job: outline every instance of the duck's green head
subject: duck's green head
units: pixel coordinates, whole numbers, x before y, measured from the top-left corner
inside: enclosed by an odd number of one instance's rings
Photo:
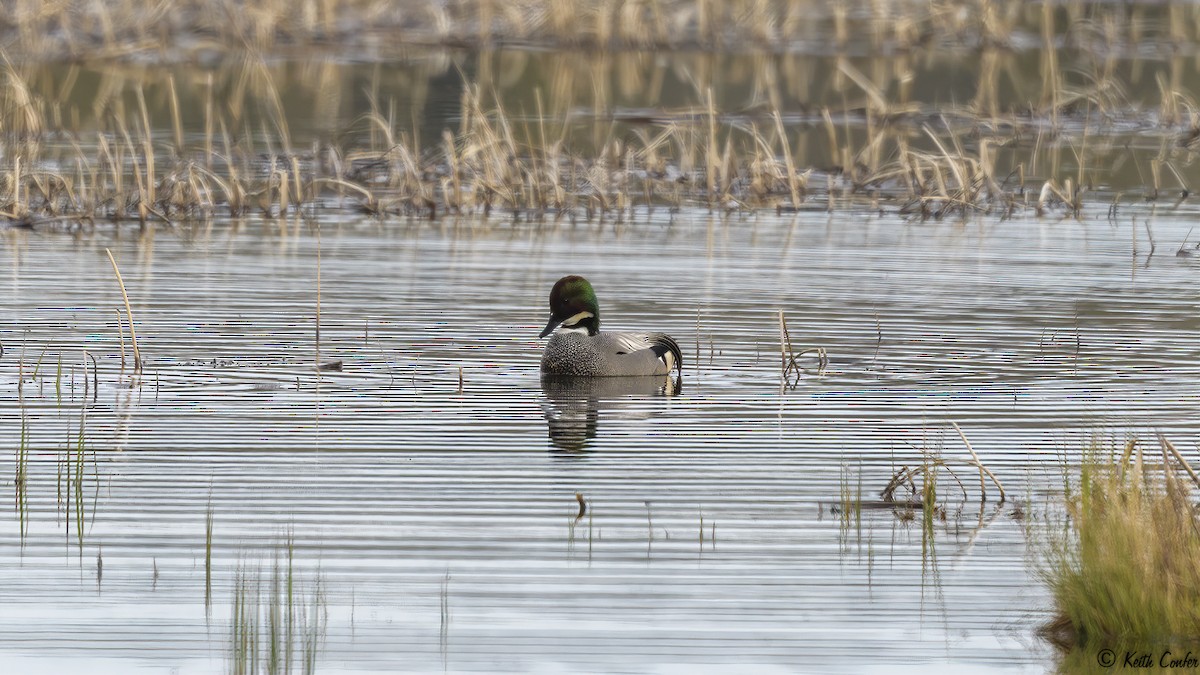
[[[599,312],[598,303],[592,286],[585,278],[575,275],[569,275],[558,280],[550,292],[549,299],[551,314],[549,321],[539,337],[545,337],[560,326],[570,329],[585,330],[590,336],[599,333]]]

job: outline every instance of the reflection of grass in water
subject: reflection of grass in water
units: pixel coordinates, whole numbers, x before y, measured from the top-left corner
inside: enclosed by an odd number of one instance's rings
[[[87,504],[85,500],[85,474],[87,450],[86,421],[87,406],[86,387],[88,382],[86,368],[87,352],[84,352],[84,373],[85,395],[79,404],[79,415],[77,428],[68,420],[63,454],[58,454],[56,482],[57,506],[64,515],[65,533],[69,538],[73,529],[76,541],[82,547],[88,516]],[[29,506],[30,468],[33,428],[24,389],[27,380],[38,385],[39,392],[43,390],[49,375],[42,372],[41,367],[46,352],[44,348],[31,373],[26,374],[24,363],[24,349],[18,360],[18,390],[19,432],[15,455],[13,485],[15,510],[18,516],[20,537],[23,544],[28,534],[31,516]],[[69,415],[70,406],[63,406],[63,360],[60,352],[54,374],[54,404],[61,413],[65,407]],[[93,497],[92,513],[98,499],[98,491]],[[69,396],[73,399],[74,381],[73,377]]]
[[[206,612],[211,609],[212,569],[213,516],[214,516],[210,493],[210,499],[207,510],[206,517],[205,558],[205,602]]]
[[[833,509],[838,516],[840,550],[843,554],[851,551],[851,543],[849,537],[852,527],[855,533],[855,540],[861,550],[862,536],[862,486],[861,463],[852,483],[850,464],[843,462],[839,477],[839,504]]]
[[[57,494],[58,504],[65,514],[66,535],[70,536],[73,522],[76,542],[82,549],[88,517],[84,492],[87,445],[86,428],[86,399],[80,407],[78,426],[73,437],[69,429],[65,445],[65,452],[58,461],[57,478]],[[98,478],[91,512],[94,513],[98,494]]]
[[[75,452],[72,458],[69,444],[67,454],[69,491],[71,495],[71,504],[74,508],[75,514],[75,523],[77,544],[82,547],[83,543],[85,523],[84,495],[83,491],[86,442],[85,430],[86,424],[86,407],[81,407],[77,436],[74,446]]]
[[[839,479],[840,504],[841,508],[839,514],[842,529],[848,529],[852,521],[856,527],[861,527],[862,497],[862,480],[861,471],[857,473],[856,485],[852,487],[849,466],[843,463]]]
[[[23,544],[28,535],[32,515],[29,502],[29,492],[32,478],[30,463],[35,423],[45,418],[38,413],[41,408],[35,401],[51,402],[44,394],[49,379],[53,378],[55,415],[65,421],[65,435],[56,455],[56,506],[68,540],[74,535],[77,545],[82,549],[87,527],[97,507],[99,498],[99,481],[96,452],[91,450],[92,465],[91,470],[94,487],[89,505],[86,492],[88,447],[87,418],[89,392],[94,403],[99,380],[95,358],[84,349],[82,353],[82,367],[83,397],[76,399],[75,368],[70,368],[68,381],[64,382],[63,352],[58,354],[54,371],[42,367],[48,350],[43,349],[32,369],[27,371],[23,347],[17,363],[18,375],[17,391],[19,422],[19,432],[16,444],[13,481],[14,509],[18,518],[20,539]],[[32,406],[25,392],[26,384],[37,387]],[[88,363],[90,359],[94,369],[89,380]],[[78,410],[77,423],[73,414],[77,406]],[[64,383],[67,387],[64,401]]]
[[[21,381],[24,375],[19,370],[18,393],[18,404],[20,411],[20,432],[16,455],[14,483],[14,493],[15,505],[19,521],[20,537],[23,544],[28,531],[29,520],[28,505],[28,486],[29,436],[29,425],[28,416],[24,402]]]
[[[1129,441],[1120,460],[1094,446],[1087,449],[1075,483],[1067,487],[1065,519],[1028,535],[1037,539],[1042,553],[1041,573],[1054,598],[1054,616],[1041,633],[1061,648],[1090,651],[1119,642],[1147,649],[1188,643],[1196,650],[1195,640],[1200,634],[1200,521],[1185,474],[1196,482],[1196,476],[1168,439],[1160,437],[1162,464],[1146,465],[1136,441]]]
[[[944,520],[946,512],[945,506],[937,504],[938,492],[937,486],[939,469],[942,465],[939,458],[926,454],[921,473],[923,477],[920,496],[922,516],[922,574],[923,578],[928,574],[932,575],[935,588],[940,589],[940,578],[938,573],[935,531],[935,519]]]
[[[235,577],[230,636],[230,672],[239,675],[290,673],[296,671],[307,673],[315,672],[318,653],[324,639],[327,620],[326,599],[319,571],[313,578],[308,589],[294,570],[294,547],[290,537],[286,544],[286,562],[281,559],[281,551],[276,549],[270,572],[265,576],[261,567],[239,564]]]

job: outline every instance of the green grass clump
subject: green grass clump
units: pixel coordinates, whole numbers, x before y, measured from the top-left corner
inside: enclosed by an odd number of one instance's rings
[[[327,608],[323,584],[319,571],[307,586],[302,582],[294,568],[294,547],[290,538],[286,543],[286,560],[281,560],[281,551],[277,550],[270,571],[239,565],[235,578],[229,639],[229,657],[228,672],[234,675],[279,675],[297,672],[308,674],[316,672],[317,660],[324,641],[327,622]]]
[[[1080,471],[1078,489],[1068,491],[1067,526],[1050,540],[1042,574],[1054,597],[1054,617],[1042,630],[1047,638],[1063,647],[1109,644],[1165,645],[1195,642],[1200,633],[1200,524],[1188,485],[1179,479],[1170,464],[1144,466],[1139,452],[1131,462],[1131,442],[1122,460],[1087,457]],[[1164,440],[1164,461],[1169,444]]]

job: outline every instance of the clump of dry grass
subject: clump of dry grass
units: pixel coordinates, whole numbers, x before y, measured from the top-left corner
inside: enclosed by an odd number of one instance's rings
[[[397,120],[396,106],[368,91],[369,109],[351,120],[323,116],[322,127],[337,131],[293,138],[283,94],[296,86],[258,56],[191,77],[190,86],[123,75],[105,79],[99,93],[78,105],[69,94],[78,73],[55,76],[26,64],[3,63],[0,81],[0,217],[21,226],[60,222],[87,228],[106,221],[169,224],[251,214],[273,217],[319,209],[359,210],[372,215],[429,218],[480,215],[521,219],[626,219],[661,208],[699,207],[722,213],[749,209],[874,211],[888,209],[913,219],[969,218],[983,213],[1005,217],[1021,212],[1082,218],[1090,192],[1112,165],[1131,160],[1144,170],[1144,195],[1152,199],[1174,182],[1187,197],[1190,135],[1199,126],[1191,97],[1174,88],[1177,72],[1160,81],[1162,150],[1148,161],[1105,134],[1103,123],[1131,108],[1112,72],[1099,68],[1069,86],[1056,76],[1027,110],[1000,112],[993,94],[997,81],[1013,75],[993,63],[976,99],[967,105],[924,106],[909,100],[910,65],[901,60],[894,71],[865,73],[841,58],[824,106],[796,112],[795,60],[759,55],[733,59],[718,72],[710,59],[684,57],[678,65],[694,85],[693,107],[620,111],[626,100],[663,91],[661,78],[619,98],[605,83],[644,76],[634,54],[620,59],[606,54],[551,66],[546,93],[534,85],[515,105],[494,80],[512,78],[500,57],[483,59],[478,82],[464,85],[457,117],[439,138],[428,133],[429,121]],[[318,78],[304,78],[303,100],[345,97],[336,73],[317,65]],[[713,89],[729,78],[752,78],[755,99],[733,111]],[[451,66],[445,61],[438,70],[413,75],[402,88],[420,91]],[[590,88],[571,84],[584,78],[595,82]]]
[[[809,169],[801,170],[794,161],[780,116],[775,112],[771,134],[727,128],[712,103],[700,126],[667,120],[652,137],[641,128],[626,134],[615,121],[599,131],[600,143],[583,152],[571,148],[569,119],[551,122],[538,101],[538,116],[519,121],[496,102],[488,103],[478,84],[464,87],[458,133],[447,130],[433,149],[421,148],[418,134],[400,131],[391,117],[375,109],[359,118],[360,133],[346,136],[366,145],[319,145],[304,153],[295,148],[273,81],[265,68],[252,69],[263,100],[261,133],[234,133],[230,121],[242,113],[205,103],[202,140],[187,146],[178,118],[179,102],[172,87],[165,107],[173,113],[173,145],[158,143],[140,84],[132,89],[138,106],[132,112],[115,105],[98,109],[94,133],[66,132],[69,143],[46,143],[47,136],[56,132],[49,102],[31,92],[20,72],[8,65],[8,107],[0,111],[0,149],[10,162],[0,166],[0,216],[22,225],[64,221],[90,226],[102,221],[175,222],[257,212],[273,217],[295,208],[357,208],[376,215],[509,214],[519,217],[624,217],[635,209],[698,204],[724,209],[785,204],[793,209],[806,198]]]
[[[52,124],[44,102],[29,94],[18,74],[9,77],[10,101],[24,101],[0,113],[0,125],[13,131],[0,137],[0,218],[23,225],[62,220],[88,226],[107,220],[168,223],[258,212],[272,218],[296,209],[355,208],[370,214],[428,217],[503,214],[516,218],[628,218],[637,210],[694,205],[717,211],[876,208],[891,202],[899,213],[922,219],[1013,211],[1026,207],[1024,170],[1000,177],[989,138],[968,146],[948,123],[941,132],[923,124],[924,141],[911,139],[898,113],[871,113],[864,145],[859,147],[825,115],[833,155],[844,159],[844,166],[820,167],[805,163],[777,107],[755,116],[730,117],[719,111],[709,94],[707,109],[680,117],[665,112],[644,125],[591,121],[596,141],[576,142],[572,120],[551,118],[539,111],[533,118],[515,116],[471,83],[464,88],[458,133],[447,129],[435,147],[421,147],[419,133],[399,130],[391,117],[374,110],[360,117],[357,133],[345,134],[343,143],[319,142],[302,151],[291,138],[282,108],[267,95],[261,132],[233,133],[226,112],[206,106],[203,139],[188,145],[176,122],[174,145],[157,142],[140,87],[133,89],[139,106],[131,113],[102,109],[93,135],[68,133],[69,144],[45,142]],[[1039,214],[1063,204],[1076,217],[1083,207],[1069,177],[1061,190],[1048,180],[1036,207]],[[180,106],[172,95],[167,109]]]
[[[1126,446],[1123,458],[1104,457],[1094,448],[1087,453],[1075,486],[1067,498],[1068,529],[1052,533],[1044,548],[1042,574],[1054,598],[1054,617],[1042,632],[1055,643],[1068,647],[1111,644],[1169,645],[1195,641],[1200,632],[1200,520],[1189,485],[1197,477],[1171,443],[1160,437],[1162,464],[1151,465],[1133,440]]]

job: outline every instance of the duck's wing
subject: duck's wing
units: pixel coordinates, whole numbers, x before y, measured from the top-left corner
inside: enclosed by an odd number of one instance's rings
[[[611,366],[610,371],[620,375],[653,375],[668,374],[674,369],[679,369],[682,373],[682,353],[677,343],[669,336],[664,333],[618,332],[602,332],[596,336],[597,346],[610,361]]]

